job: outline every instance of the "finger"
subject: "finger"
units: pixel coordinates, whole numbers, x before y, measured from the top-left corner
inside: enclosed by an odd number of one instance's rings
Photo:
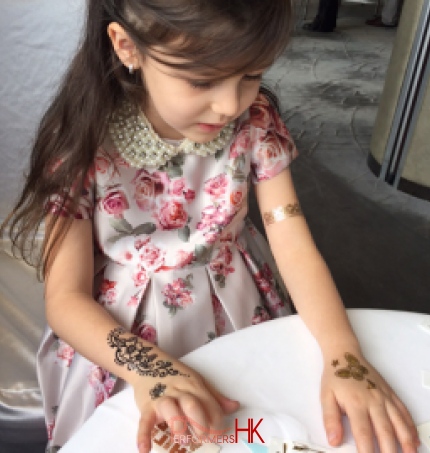
[[[204,400],[200,400],[194,395],[187,393],[183,393],[178,397],[178,402],[180,409],[184,415],[186,419],[191,430],[196,436],[201,438],[209,435],[210,427],[210,422],[203,406],[204,404]],[[218,410],[220,411],[220,407]]]
[[[395,432],[389,416],[387,412],[385,404],[383,402],[373,405],[370,409],[370,415],[373,425],[376,437],[378,441],[379,447],[381,453],[396,453],[397,451]]]
[[[205,381],[205,385],[210,392],[204,396],[206,399],[206,406],[211,425],[211,432],[212,436],[221,436],[226,434],[230,431],[231,427],[226,427],[225,423],[226,421],[224,416],[235,412],[240,408],[240,403],[236,400],[229,398],[224,395],[209,383]]]
[[[137,441],[138,449],[139,453],[149,453],[152,447],[151,442],[151,433],[154,426],[156,422],[156,412],[149,408],[143,411],[139,423],[137,437]]]
[[[209,382],[205,381],[206,386],[221,408],[225,414],[229,414],[233,413],[239,409],[240,403],[236,400],[231,399],[227,397],[220,392],[213,386]]]
[[[351,409],[347,409],[346,412],[348,417],[350,421],[352,432],[357,447],[358,453],[372,453],[374,450],[374,435],[370,419],[367,411],[356,408]]]
[[[343,436],[343,432],[342,417],[341,410],[334,395],[331,391],[323,391],[321,396],[321,400],[323,416],[323,420],[327,437],[329,444],[333,446],[337,446],[341,443]]]
[[[170,396],[165,396],[159,399],[155,403],[155,407],[156,413],[160,419],[166,421],[169,427],[171,433],[173,437],[178,436],[185,436],[189,434],[187,417],[183,413],[177,402],[178,395],[169,395]]]
[[[390,418],[396,434],[398,440],[401,446],[404,453],[415,453],[418,446],[416,441],[418,434],[415,425],[411,426],[409,421],[395,404],[387,403],[387,413]],[[405,409],[407,414],[410,416],[408,411]]]
[[[402,402],[397,396],[394,392],[392,395],[392,399],[395,406],[400,413],[403,419],[407,425],[409,429],[412,434],[415,447],[417,447],[420,445],[420,441],[416,425],[410,413],[406,407]]]

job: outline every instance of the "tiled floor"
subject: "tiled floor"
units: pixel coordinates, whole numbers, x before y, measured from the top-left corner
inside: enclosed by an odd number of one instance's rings
[[[378,180],[369,170],[366,163],[372,129],[392,45],[395,30],[375,29],[364,25],[364,19],[373,13],[373,7],[342,7],[337,32],[330,34],[308,34],[298,29],[289,49],[269,74],[270,81],[276,86],[283,105],[283,115],[302,154],[291,167],[302,205],[317,244],[327,261],[347,307],[382,308],[430,313],[430,256],[428,252],[430,235],[430,203],[406,195]],[[7,446],[0,443],[0,453],[43,453],[43,445]],[[250,212],[258,224],[259,219],[253,202]]]

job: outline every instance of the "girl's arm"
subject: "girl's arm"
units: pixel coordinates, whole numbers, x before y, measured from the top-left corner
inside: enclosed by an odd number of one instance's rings
[[[279,222],[275,222],[265,227],[269,242],[280,272],[297,309],[311,332],[318,342],[325,357],[331,360],[337,349],[344,351],[343,344],[346,344],[356,352],[359,348],[358,342],[352,330],[339,295],[326,264],[322,258],[313,240],[305,219],[302,215],[296,215]],[[256,195],[261,213],[269,213],[278,206],[294,205],[298,200],[293,184],[289,169],[287,169],[272,179],[260,182],[255,187]]]
[[[269,242],[280,272],[299,314],[319,344],[323,355],[324,367],[321,396],[324,422],[329,442],[333,445],[340,445],[342,438],[342,411],[348,414],[359,452],[372,452],[374,431],[382,452],[395,452],[397,439],[405,452],[415,452],[419,443],[417,432],[413,420],[404,406],[381,377],[366,361],[348,319],[340,297],[327,266],[318,251],[303,216],[295,215],[265,226]],[[295,205],[298,201],[289,169],[286,169],[272,179],[258,183],[255,190],[260,210],[263,216],[279,206]],[[365,367],[368,371],[366,378],[361,381],[354,379],[342,379],[335,375],[337,365],[341,367],[347,365],[346,354],[349,360],[356,360],[357,367]]]
[[[46,314],[48,323],[54,332],[83,356],[127,382],[133,387],[137,405],[141,412],[141,420],[139,425],[138,442],[140,453],[148,453],[151,447],[150,433],[155,423],[186,418],[209,430],[220,430],[224,413],[233,412],[239,404],[221,395],[206,382],[197,373],[171,357],[152,344],[139,338],[123,329],[115,319],[99,304],[92,298],[94,273],[92,224],[91,220],[74,220],[70,228],[49,263],[45,286]],[[156,355],[154,362],[158,360],[171,362],[171,368],[176,375],[165,377],[140,376],[134,369],[129,369],[127,364],[134,365],[136,360],[132,355],[122,354],[126,365],[121,365],[115,362],[115,355],[119,348],[108,343],[109,336],[115,340],[129,339],[134,346],[151,348],[144,354]],[[151,393],[158,383],[165,387],[163,398],[152,399]],[[172,433],[175,427],[171,425]]]

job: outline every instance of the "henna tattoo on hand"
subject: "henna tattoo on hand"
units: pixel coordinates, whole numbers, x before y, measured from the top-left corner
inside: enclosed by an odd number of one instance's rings
[[[350,353],[345,353],[344,357],[346,358],[347,364],[345,368],[340,368],[335,371],[335,375],[343,379],[352,378],[356,380],[361,381],[366,380],[368,389],[376,389],[376,384],[366,377],[364,376],[368,374],[368,370],[365,366],[361,365],[359,361],[355,356]],[[336,368],[339,364],[339,360],[332,360],[332,366]]]
[[[172,362],[163,360],[156,360],[158,355],[154,353],[150,354],[154,347],[144,346],[140,338],[134,335],[123,338],[120,336],[128,332],[122,327],[118,327],[109,332],[107,340],[109,346],[115,349],[115,363],[122,366],[126,366],[130,371],[134,370],[140,375],[161,378],[169,376],[185,376],[189,377],[189,375],[183,373],[173,367]]]
[[[151,389],[149,393],[152,399],[154,400],[162,396],[163,396],[164,392],[167,386],[160,383],[157,383],[153,389]]]

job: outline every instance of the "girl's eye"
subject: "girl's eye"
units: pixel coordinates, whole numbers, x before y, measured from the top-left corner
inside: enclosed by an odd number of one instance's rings
[[[263,73],[258,73],[260,74],[248,74],[244,76],[244,80],[249,81],[261,81],[263,76]]]
[[[212,86],[218,82],[219,81],[213,80],[191,80],[191,79],[187,81],[190,86],[196,89],[202,89],[202,90],[211,88]],[[242,80],[245,81],[251,81],[249,82],[257,81],[261,81],[263,76],[263,73],[259,73],[257,74],[247,74],[243,76]]]
[[[207,89],[211,87],[212,86],[212,82],[207,80],[188,80],[188,84],[192,87],[198,89]]]

